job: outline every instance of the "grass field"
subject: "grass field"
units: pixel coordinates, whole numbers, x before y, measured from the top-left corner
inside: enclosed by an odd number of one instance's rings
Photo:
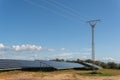
[[[92,71],[84,70],[64,70],[49,72],[33,71],[22,71],[18,70],[12,71],[0,72],[0,80],[120,80],[120,70],[102,69],[104,70],[101,70],[97,71],[101,73],[99,74],[88,74]]]

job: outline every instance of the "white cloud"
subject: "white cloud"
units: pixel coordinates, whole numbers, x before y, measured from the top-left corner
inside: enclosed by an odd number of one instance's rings
[[[48,52],[54,52],[56,50],[54,49],[47,49]]]
[[[46,53],[46,54],[40,54],[40,56],[37,56],[37,58],[41,58],[41,59],[45,57],[48,57],[48,58],[77,59],[77,58],[86,59],[87,57],[85,57],[89,55],[89,52],[86,52],[91,50],[90,48],[84,48],[84,49],[82,49],[83,50],[83,52],[80,52],[79,50],[72,51],[65,48],[62,48],[58,50],[56,50],[52,48],[44,48],[38,45],[31,45],[32,44],[12,45],[12,46],[7,46],[3,44],[2,43],[0,44],[0,54],[2,54],[2,55],[6,55],[6,56],[9,57],[7,56],[9,54],[11,55],[11,54],[14,54],[13,57],[15,57],[15,58],[19,58],[19,59],[23,57],[23,58],[27,56],[24,56],[24,52],[28,57],[29,55],[27,55],[28,53],[34,53],[35,55],[39,55],[39,53]],[[18,55],[17,56],[15,56],[17,53],[21,53],[23,56],[22,57],[20,57]],[[51,56],[48,55],[48,53],[50,53],[51,52],[52,53]],[[16,53],[15,55],[14,53]],[[58,53],[57,55],[56,53]],[[32,54],[29,54],[32,55]],[[10,54],[11,53],[11,54]]]
[[[93,49],[90,48],[83,48],[81,51],[89,52]]]
[[[0,43],[0,54],[4,54],[7,49],[7,46],[3,45],[5,44]]]
[[[112,61],[116,61],[117,60],[111,57],[104,57],[102,60],[110,62]]]
[[[61,51],[65,51],[65,48],[61,48]]]
[[[58,55],[58,56],[62,57],[71,56],[73,54],[69,53],[63,53]]]
[[[4,49],[5,47],[6,46],[0,43],[0,49]]]
[[[90,58],[87,56],[83,56],[82,59],[86,59],[85,60]]]
[[[28,45],[15,45],[11,47],[13,50],[18,51],[42,51],[44,49],[40,46],[32,45],[26,44]]]
[[[78,59],[89,59],[89,55],[84,54],[80,53],[72,52],[62,52],[64,53],[59,53],[52,56],[54,58],[67,59],[73,60]]]
[[[57,58],[62,59],[68,59],[72,58],[72,53],[56,53],[58,54],[51,55],[50,58],[52,59],[53,57],[53,59]]]
[[[17,45],[7,46],[3,45],[5,44],[0,44],[0,54],[7,53],[16,53],[20,52],[25,53],[40,53],[41,51],[46,52],[54,52],[55,50],[56,49],[51,49],[40,47],[42,46],[28,44]]]

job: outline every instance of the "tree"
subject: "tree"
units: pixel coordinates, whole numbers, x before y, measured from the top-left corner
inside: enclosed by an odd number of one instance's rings
[[[114,62],[108,62],[107,64],[108,68],[113,69],[117,69],[118,68],[118,64],[117,64]]]

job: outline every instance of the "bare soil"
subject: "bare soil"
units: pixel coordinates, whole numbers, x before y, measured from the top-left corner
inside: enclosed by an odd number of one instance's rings
[[[61,71],[47,72],[42,72],[38,71],[40,72],[35,72],[21,71],[16,71],[4,72],[0,72],[0,80],[120,80],[120,71],[115,71],[116,74],[117,73],[119,74],[115,76],[85,76],[78,74],[80,73],[84,73],[89,71],[84,71],[76,70],[78,71],[74,70],[64,70],[66,71]],[[113,72],[114,72],[114,70],[110,70],[112,71],[108,71],[112,73]]]

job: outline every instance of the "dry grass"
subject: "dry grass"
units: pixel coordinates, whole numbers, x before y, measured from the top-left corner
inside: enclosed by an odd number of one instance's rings
[[[101,69],[103,70],[99,70],[104,73],[109,73],[117,75],[120,75],[120,70],[117,70],[113,69],[115,70],[111,69]]]
[[[64,70],[60,71],[48,72],[37,72],[21,71],[14,71],[4,72],[0,72],[0,80],[120,80],[120,70],[114,70],[104,69],[99,71],[106,74],[111,74],[110,76],[106,75],[107,76],[98,76],[97,74],[97,76],[81,75],[82,74],[88,73],[92,71],[78,70]]]

